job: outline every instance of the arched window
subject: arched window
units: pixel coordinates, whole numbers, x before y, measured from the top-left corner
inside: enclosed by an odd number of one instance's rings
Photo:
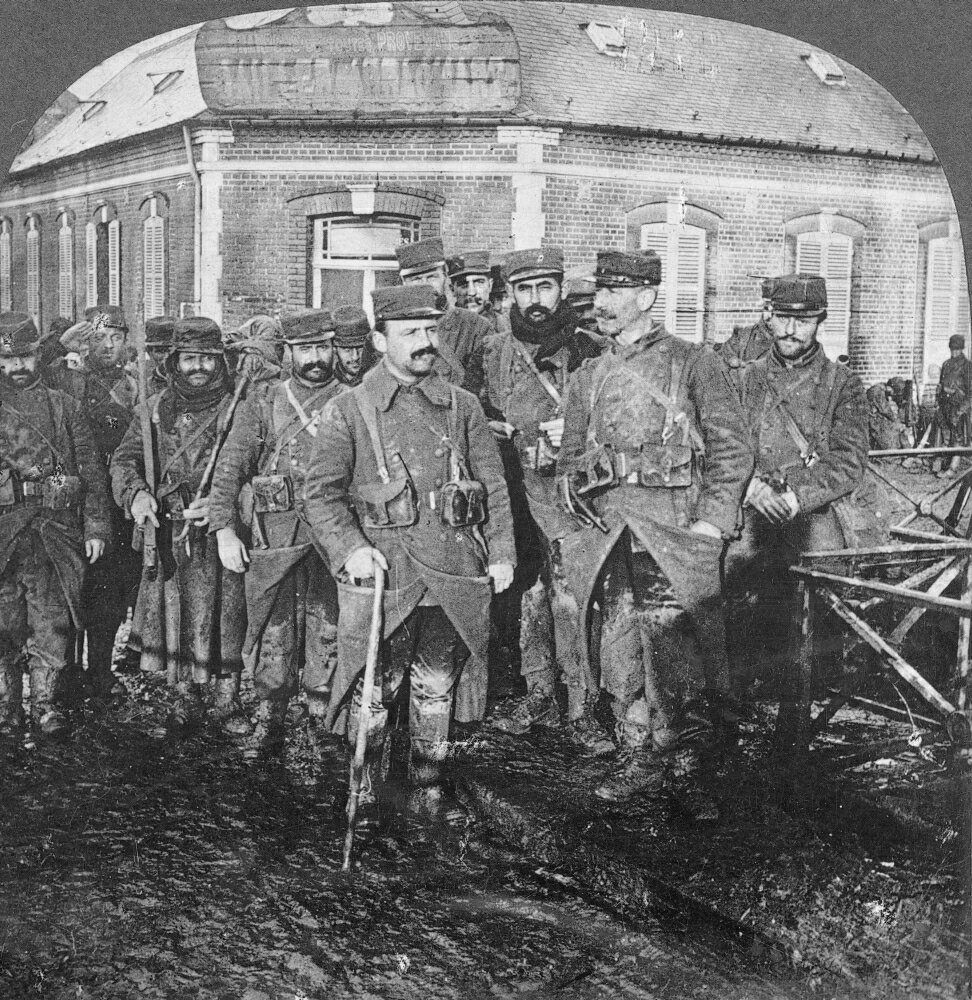
[[[143,205],[143,311],[145,320],[158,316],[164,315],[166,311],[166,220],[164,216],[165,201],[159,195],[152,195]]]
[[[74,242],[74,224],[73,215],[68,211],[62,211],[58,217],[58,315],[73,320],[75,316]]]
[[[107,204],[99,207],[86,227],[86,305],[90,307],[107,304],[121,306],[121,262],[120,225],[113,207]]]
[[[37,215],[31,214],[25,222],[26,232],[26,286],[27,312],[33,319],[39,331],[43,329],[41,311],[41,241],[40,220]]]
[[[3,218],[0,222],[0,311],[8,312],[12,310],[12,221],[8,218]]]
[[[924,365],[939,364],[949,356],[948,341],[952,335],[961,334],[968,338],[970,329],[970,305],[963,249],[957,219],[951,219],[925,226],[919,230],[919,239],[926,244],[924,326]]]

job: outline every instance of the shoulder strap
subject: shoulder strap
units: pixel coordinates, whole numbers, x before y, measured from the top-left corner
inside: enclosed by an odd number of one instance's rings
[[[304,408],[293,393],[290,379],[282,383],[288,402],[296,414],[296,419],[291,419],[281,430],[280,437],[270,460],[269,468],[275,470],[282,452],[301,432],[306,430],[312,437],[316,437],[322,409],[315,409],[308,415]],[[272,404],[271,420],[276,409],[276,399]],[[277,435],[277,428],[273,427],[274,434]]]
[[[163,465],[158,476],[160,482],[171,471],[177,461],[213,427],[226,408],[228,400],[224,400],[224,404],[217,407],[208,420],[186,441],[182,443]]]
[[[353,389],[352,394],[360,414],[369,433],[375,457],[379,477],[384,485],[390,483],[390,478],[385,461],[384,450],[378,425],[378,413],[377,409],[366,405],[363,401],[360,393]]]
[[[801,459],[807,468],[811,467],[817,459],[818,455],[808,439],[794,419],[770,379],[766,377],[765,382],[767,394],[773,400],[773,405],[779,408],[783,419],[785,429],[799,450]]]
[[[523,345],[511,335],[514,349],[526,365],[528,369],[534,376],[541,386],[559,409],[562,404],[562,399],[560,391],[553,384],[539,369],[533,359]]]

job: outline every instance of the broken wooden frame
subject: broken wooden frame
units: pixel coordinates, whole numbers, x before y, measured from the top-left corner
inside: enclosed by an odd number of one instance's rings
[[[890,532],[899,543],[875,547],[803,553],[791,571],[796,577],[793,668],[782,696],[777,731],[777,744],[801,755],[807,752],[812,739],[852,696],[866,671],[845,661],[839,686],[815,717],[811,717],[815,633],[821,617],[836,618],[859,640],[871,648],[884,666],[894,672],[936,710],[952,742],[963,746],[972,742],[972,718],[969,711],[970,642],[972,638],[972,542],[958,532],[958,521],[972,488],[972,471],[965,470],[929,498],[915,501],[894,484],[893,488],[910,500],[915,510]],[[929,609],[959,618],[956,661],[950,698],[936,689],[900,652],[904,639]],[[876,607],[889,608],[903,604],[908,610],[885,636],[863,616]],[[872,458],[972,454],[971,448],[959,449],[897,449],[870,453]],[[933,516],[932,506],[956,488],[962,491],[948,518]],[[931,517],[945,533],[937,535],[909,527],[919,517]],[[942,596],[956,581],[960,581],[959,599]],[[898,582],[886,582],[875,575],[894,575]]]

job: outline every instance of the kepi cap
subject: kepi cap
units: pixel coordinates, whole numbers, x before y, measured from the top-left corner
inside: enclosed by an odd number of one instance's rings
[[[306,309],[284,314],[280,317],[283,340],[289,345],[313,344],[326,342],[333,339],[335,331],[334,317],[330,310],[314,309]]]
[[[827,307],[826,279],[819,275],[807,273],[795,273],[781,276],[775,279],[768,299],[773,308],[774,313],[782,315],[800,315],[813,316],[825,314]]]
[[[344,305],[337,308],[334,312],[335,337],[334,342],[336,347],[352,348],[364,346],[371,331],[371,325],[366,312],[358,306]]]
[[[403,278],[423,273],[437,267],[445,265],[445,254],[442,239],[437,237],[404,244],[397,247],[395,251],[398,262],[400,274]]]
[[[40,339],[36,326],[31,316],[24,313],[7,312],[0,314],[0,357],[26,356],[35,353],[39,347]]]
[[[507,256],[503,268],[506,280],[513,284],[521,281],[544,277],[553,276],[562,280],[564,269],[564,253],[560,247],[550,247],[511,251]]]
[[[463,278],[472,275],[479,275],[490,278],[491,272],[489,254],[488,250],[471,250],[459,255],[451,257],[446,262],[448,275],[451,280]]]
[[[145,320],[145,348],[171,348],[173,343],[175,325],[176,321],[174,317],[168,316],[159,316]]]
[[[949,338],[948,345],[949,350],[963,350],[966,345],[965,336],[956,333]]]
[[[110,328],[120,329],[128,333],[128,327],[123,310],[117,305],[92,306],[85,310],[85,319],[90,322],[95,331]]]
[[[662,274],[661,259],[654,250],[647,249],[636,251],[626,252],[611,250],[598,250],[594,279],[596,286],[600,288],[659,286],[661,282]]]
[[[396,319],[439,318],[443,313],[437,304],[440,299],[430,285],[412,285],[410,286],[395,286],[379,288],[372,292],[373,309],[376,322]]]
[[[173,336],[173,352],[222,355],[223,351],[222,335],[219,325],[210,318],[202,316],[181,318],[175,322]]]

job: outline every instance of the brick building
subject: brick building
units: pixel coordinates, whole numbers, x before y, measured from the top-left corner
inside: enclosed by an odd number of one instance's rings
[[[118,302],[134,317],[196,309],[230,326],[255,313],[307,304],[367,301],[371,287],[395,280],[394,245],[438,233],[453,250],[487,246],[497,252],[544,243],[564,245],[570,268],[590,266],[596,247],[654,246],[663,256],[665,278],[657,308],[671,329],[688,338],[718,341],[757,315],[758,277],[797,268],[825,273],[832,297],[825,344],[831,355],[846,353],[866,381],[919,371],[945,356],[948,335],[969,329],[969,300],[956,212],[944,173],[917,123],[885,90],[857,69],[794,39],[742,25],[677,13],[570,3],[498,2],[388,3],[296,8],[205,23],[137,57],[85,102],[66,102],[35,129],[0,190],[0,307],[27,309],[45,323],[98,302]]]

